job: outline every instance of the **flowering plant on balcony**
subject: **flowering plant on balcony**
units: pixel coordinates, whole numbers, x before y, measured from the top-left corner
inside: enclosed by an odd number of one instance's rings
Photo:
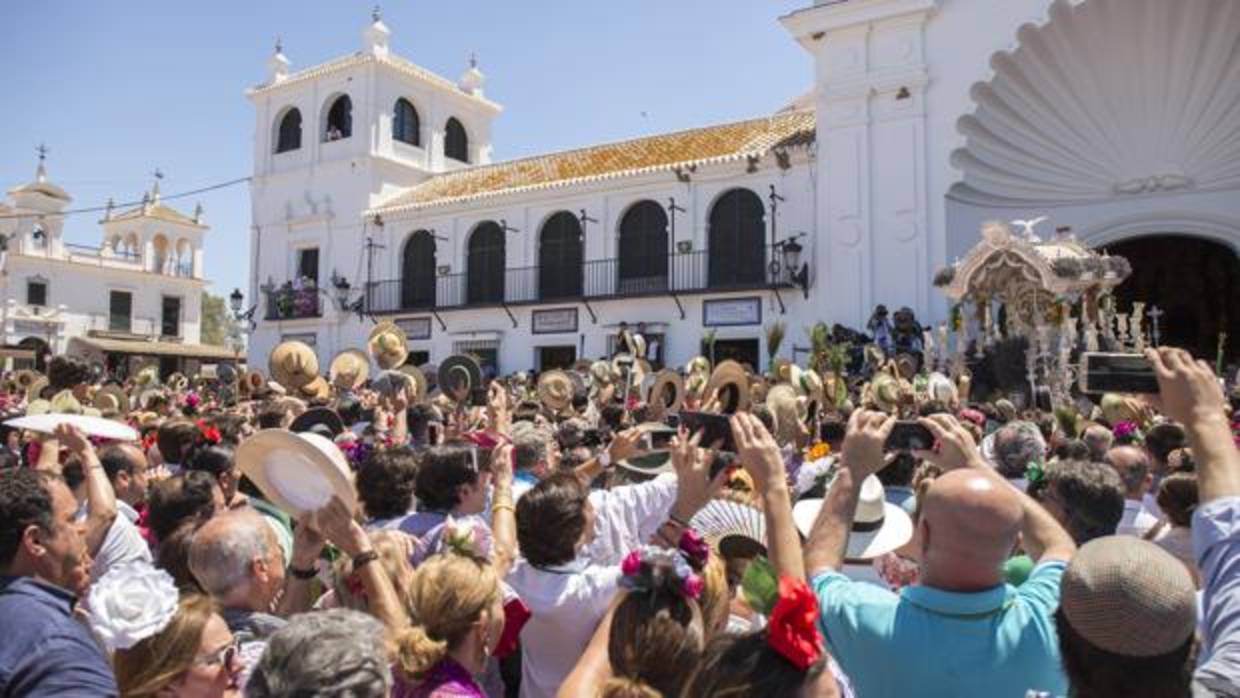
[[[300,278],[286,282],[275,291],[274,297],[277,313],[280,318],[295,318],[314,317],[318,315],[318,290],[314,281],[307,278]]]

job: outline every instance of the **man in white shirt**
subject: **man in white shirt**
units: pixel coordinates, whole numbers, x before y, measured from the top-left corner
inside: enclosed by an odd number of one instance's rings
[[[646,483],[590,492],[579,478],[569,473],[553,474],[529,489],[517,504],[517,535],[521,556],[506,580],[533,612],[520,634],[522,649],[521,698],[551,698],[579,659],[618,588],[621,572],[619,564],[630,550],[651,540],[663,525],[678,530],[706,503],[723,480],[722,475],[715,484],[707,480],[709,466],[696,457],[673,458],[679,475],[664,474]]]
[[[1145,450],[1130,446],[1119,446],[1111,449],[1106,453],[1104,461],[1117,471],[1125,489],[1124,512],[1116,531],[1117,535],[1127,535],[1142,537],[1158,522],[1158,518],[1146,510],[1142,500],[1151,488],[1153,476],[1150,470],[1150,462]]]

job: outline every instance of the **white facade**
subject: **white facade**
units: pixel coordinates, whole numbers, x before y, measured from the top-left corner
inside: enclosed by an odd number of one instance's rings
[[[820,2],[778,20],[816,59],[810,96],[817,131],[807,144],[771,145],[714,157],[693,150],[643,166],[591,166],[597,148],[489,167],[489,124],[500,108],[481,96],[482,75],[472,68],[455,86],[389,54],[386,28],[378,21],[364,32],[362,53],[292,74],[282,54],[272,59],[268,81],[250,92],[256,114],[252,299],[266,284],[280,285],[296,274],[300,249],[317,246],[321,287],[337,271],[358,291],[366,279],[379,283],[367,307],[416,330],[410,347],[433,362],[462,349],[495,346],[501,373],[540,367],[541,347],[573,347],[576,358],[604,355],[619,322],[647,322],[650,333],[667,332],[663,359],[678,366],[697,353],[707,327],[702,306],[711,302],[715,320],[745,322],[715,327],[719,340],[756,340],[764,364],[763,327],[778,319],[788,325],[784,356],[809,343],[802,330],[820,319],[862,328],[874,305],[911,306],[925,322],[944,319],[948,307],[931,283],[934,273],[975,244],[981,221],[1050,216],[1043,234],[1065,225],[1090,246],[1156,233],[1208,237],[1240,251],[1240,53],[1240,7],[1229,0],[836,0]],[[710,249],[712,206],[721,193],[740,186],[763,201],[767,244],[798,234],[809,269],[808,299],[784,282],[729,292],[695,287],[682,294],[614,294],[590,275],[618,257],[619,220],[636,201],[677,202],[675,239],[699,253]],[[588,301],[540,302],[521,285],[539,262],[540,230],[556,211],[584,214],[583,241]],[[258,365],[283,337],[312,338],[323,361],[344,348],[363,346],[371,323],[334,307],[324,292],[321,317],[261,321],[249,348]],[[444,290],[467,270],[470,237],[481,221],[505,222],[505,305],[444,302]],[[438,311],[405,312],[389,298],[404,273],[403,247],[416,230],[433,230]],[[353,103],[353,136],[342,141],[321,142],[332,98],[347,91]],[[403,95],[421,116],[420,148],[393,141],[393,103]],[[450,115],[464,122],[470,141],[469,165],[443,158],[443,125]],[[280,115],[293,105],[304,115],[301,149],[275,154]],[[535,333],[534,313],[576,308],[576,331]],[[693,141],[671,135],[598,148],[622,154]],[[582,172],[545,173],[576,158]],[[364,248],[367,237],[381,247],[368,258]],[[772,217],[771,188],[782,198]]]
[[[64,212],[71,200],[65,191],[48,180],[42,160],[34,182],[10,190],[8,203],[0,203],[0,233],[8,247],[0,258],[0,291],[4,346],[31,349],[39,353],[76,353],[107,364],[108,353],[154,360],[161,352],[144,350],[176,344],[189,352],[200,343],[201,296],[204,289],[202,243],[207,229],[198,210],[191,218],[160,203],[157,183],[141,206],[121,213],[109,210],[102,221],[100,247],[67,244],[63,238]],[[93,344],[97,341],[128,341],[133,351],[108,352]],[[128,314],[121,312],[128,297]],[[109,368],[118,368],[116,357]]]

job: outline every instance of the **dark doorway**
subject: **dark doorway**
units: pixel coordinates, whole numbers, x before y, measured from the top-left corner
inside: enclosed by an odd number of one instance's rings
[[[33,369],[40,372],[46,372],[46,366],[50,350],[48,343],[41,338],[33,337],[26,337],[18,342],[18,346],[22,349],[29,350],[34,353],[34,358],[32,364]]]
[[[401,308],[408,309],[434,307],[436,298],[436,245],[432,233],[426,230],[418,230],[406,241],[402,256],[401,297]]]
[[[744,365],[755,371],[761,371],[759,339],[720,339],[715,341],[713,361],[714,365],[726,360],[732,360]],[[703,342],[702,349],[703,356],[710,357],[708,346]]]
[[[562,211],[552,216],[544,225],[540,233],[539,254],[539,299],[575,298],[582,295],[583,261],[584,257],[582,228],[578,216],[566,211]]]
[[[709,217],[709,287],[713,289],[762,285],[766,273],[765,244],[765,208],[761,199],[749,189],[733,189],[721,196],[712,207]]]
[[[159,359],[159,372],[161,380],[167,379],[170,374],[180,371],[180,361],[178,357],[172,356],[161,356]]]
[[[539,347],[538,352],[539,359],[538,364],[540,372],[555,369],[569,369],[576,360],[576,347],[570,346],[553,346]]]
[[[471,304],[481,304],[502,303],[504,299],[505,271],[505,239],[503,229],[494,221],[486,221],[478,226],[470,237],[467,256],[467,301]]]
[[[1155,305],[1165,313],[1160,320],[1160,343],[1184,348],[1213,364],[1217,356],[1219,335],[1226,331],[1225,362],[1231,362],[1240,356],[1240,258],[1230,247],[1204,239],[1181,235],[1157,235],[1127,240],[1105,247],[1109,254],[1125,257],[1132,265],[1132,275],[1114,291],[1119,312],[1130,312],[1134,301],[1146,302],[1146,335],[1153,337],[1148,311]]]

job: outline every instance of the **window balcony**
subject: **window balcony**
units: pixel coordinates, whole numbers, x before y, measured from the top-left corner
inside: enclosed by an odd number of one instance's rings
[[[622,299],[671,295],[699,295],[712,293],[795,287],[787,271],[769,262],[780,259],[780,249],[765,246],[762,255],[742,257],[698,251],[632,259],[612,258],[586,261],[578,266],[526,267],[479,273],[472,278],[465,272],[379,281],[370,283],[364,311],[378,315],[414,311],[449,310],[506,305],[531,305],[547,303]]]
[[[266,300],[265,320],[290,320],[322,317],[322,311],[320,289],[312,283],[299,283],[287,282],[281,286],[271,289],[262,289]]]

